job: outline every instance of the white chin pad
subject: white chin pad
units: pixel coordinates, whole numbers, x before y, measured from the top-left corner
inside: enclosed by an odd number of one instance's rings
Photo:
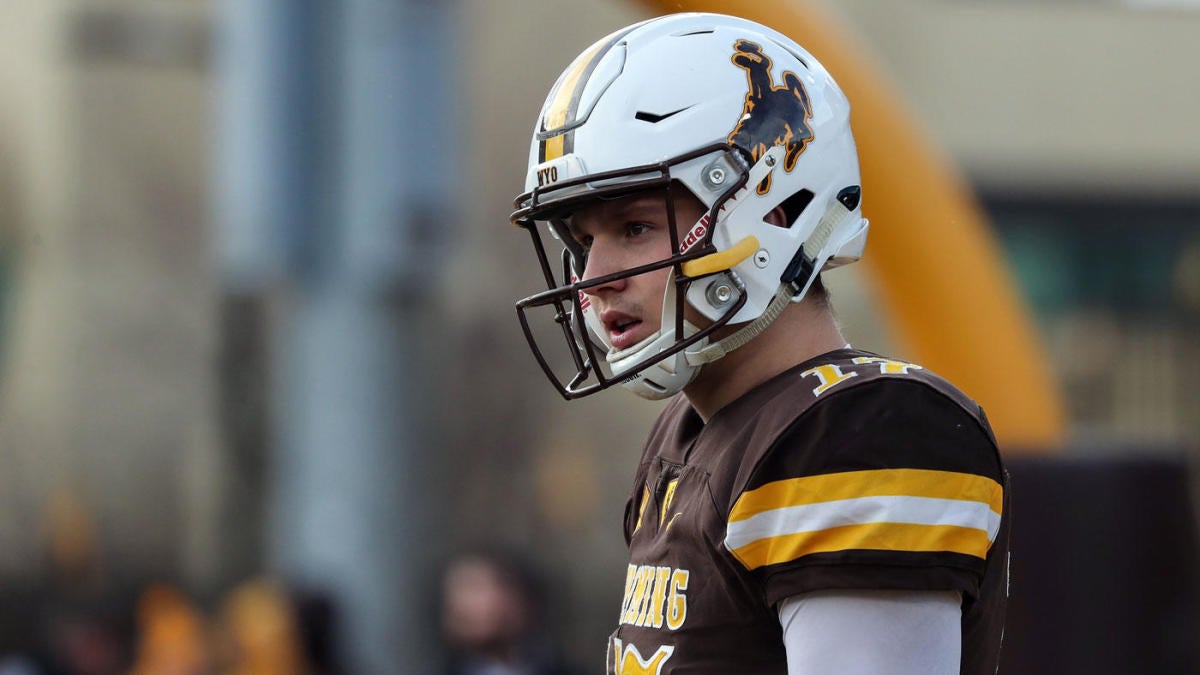
[[[612,377],[619,378],[627,375],[634,366],[671,348],[677,341],[674,328],[676,319],[676,297],[673,271],[666,282],[659,330],[632,346],[618,351],[613,348],[604,325],[592,303],[588,303],[583,311],[585,323],[589,332],[608,348],[605,359],[609,366]],[[653,400],[665,398],[677,393],[693,380],[699,368],[689,365],[685,353],[681,351],[646,368],[639,373],[631,375],[622,383],[623,387],[641,397]],[[700,329],[685,320],[683,324],[684,335],[680,340],[693,335]],[[702,340],[690,350],[702,349],[708,341]]]

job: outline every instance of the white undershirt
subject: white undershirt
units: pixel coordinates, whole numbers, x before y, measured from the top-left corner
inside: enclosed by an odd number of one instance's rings
[[[779,614],[787,656],[789,675],[910,675],[953,675],[959,673],[961,648],[961,597],[959,592],[837,590],[812,592],[791,597],[779,604]]]

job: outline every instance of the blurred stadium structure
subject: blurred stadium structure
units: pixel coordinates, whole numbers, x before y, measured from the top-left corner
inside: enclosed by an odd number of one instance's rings
[[[221,597],[247,579],[272,572],[333,603],[350,672],[420,672],[376,663],[381,652],[416,661],[433,658],[435,563],[451,551],[488,541],[522,549],[545,570],[557,598],[550,621],[579,663],[598,664],[624,574],[618,518],[653,406],[615,394],[565,405],[539,378],[513,317],[511,301],[539,284],[523,240],[505,221],[521,183],[532,119],[549,85],[574,54],[602,34],[643,16],[646,6],[618,0],[560,0],[552,13],[534,0],[429,2],[284,3],[122,0],[41,0],[0,5],[0,463],[0,657],[50,649],[50,628],[100,615],[99,634],[128,634],[139,589],[159,579],[174,582],[214,615]],[[1042,550],[1016,549],[1014,650],[1046,659],[1047,672],[1197,672],[1196,561],[1190,481],[1179,470],[1200,453],[1200,100],[1192,65],[1200,60],[1200,10],[1185,3],[992,3],[969,0],[842,1],[828,4],[978,190],[1037,324],[1067,402],[1071,438],[1058,459],[1015,462],[1018,544],[1023,521]],[[231,81],[253,82],[254,50],[240,52],[230,26],[255,8],[271,8],[285,24],[258,23],[292,59],[274,66],[292,82],[264,80],[258,101],[269,125],[292,124],[294,161],[253,165],[263,137],[231,137]],[[228,215],[246,175],[280,183],[260,201],[314,227],[316,239],[263,247],[232,265],[238,235],[254,234]],[[413,95],[372,88],[372,66],[407,62],[446,88],[423,115],[443,129],[411,147],[385,123],[412,110]],[[828,276],[839,310],[856,345],[904,354],[893,331],[880,321],[873,289],[851,268]],[[394,238],[392,223],[414,225],[429,248],[415,257]],[[440,59],[413,58],[392,40],[420,33]],[[388,12],[436,7],[449,22],[411,21]],[[348,437],[338,429],[361,421],[386,435]],[[1088,654],[1078,632],[1110,630]],[[384,612],[379,627],[360,628],[371,611]]]

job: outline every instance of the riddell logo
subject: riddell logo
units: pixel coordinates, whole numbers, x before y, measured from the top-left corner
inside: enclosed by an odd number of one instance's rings
[[[679,250],[680,254],[685,253],[697,243],[703,239],[707,233],[707,227],[710,220],[709,215],[705,214],[685,236],[683,240],[680,244]]]
[[[809,123],[812,113],[810,100],[799,76],[791,71],[784,71],[782,75],[783,85],[775,87],[771,73],[772,61],[764,52],[761,45],[747,40],[738,40],[735,44],[735,54],[730,58],[734,64],[745,71],[749,88],[742,113],[736,126],[727,139],[730,143],[749,150],[754,161],[758,161],[772,146],[784,146],[786,150],[784,169],[789,172],[793,170],[800,155],[813,137],[813,132]],[[758,195],[765,194],[770,190],[771,178],[769,173],[757,186]]]
[[[685,253],[698,243],[704,239],[708,232],[708,226],[710,222],[710,215],[706,212],[701,218],[684,237],[679,246],[679,254]],[[748,188],[743,186],[729,199],[718,209],[718,215],[723,214],[739,201],[747,192]]]

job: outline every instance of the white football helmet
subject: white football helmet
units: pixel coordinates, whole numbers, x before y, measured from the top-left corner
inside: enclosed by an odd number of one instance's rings
[[[666,16],[626,27],[598,41],[577,57],[558,79],[543,106],[534,131],[524,192],[515,201],[511,222],[529,231],[549,289],[517,302],[518,315],[535,357],[554,385],[569,400],[619,383],[647,398],[664,398],[682,390],[704,365],[745,344],[769,325],[789,303],[801,300],[821,270],[858,260],[865,243],[868,223],[861,215],[858,158],[849,122],[849,103],[835,81],[815,58],[789,38],[760,24],[729,16],[691,13]],[[572,239],[567,223],[572,210],[588,200],[612,198],[647,190],[665,191],[674,255],[653,264],[581,282],[587,252]],[[614,350],[584,290],[617,278],[670,268],[659,331],[631,348]],[[529,315],[540,312],[555,321],[567,347],[560,364],[551,358]],[[697,223],[675,223],[673,202],[680,189],[688,191],[709,210]],[[561,260],[553,262],[546,252],[543,229],[563,246]],[[707,321],[701,328],[683,320],[688,305]],[[787,220],[785,228],[764,219],[779,206]],[[725,325],[740,326],[717,341],[712,333]]]

